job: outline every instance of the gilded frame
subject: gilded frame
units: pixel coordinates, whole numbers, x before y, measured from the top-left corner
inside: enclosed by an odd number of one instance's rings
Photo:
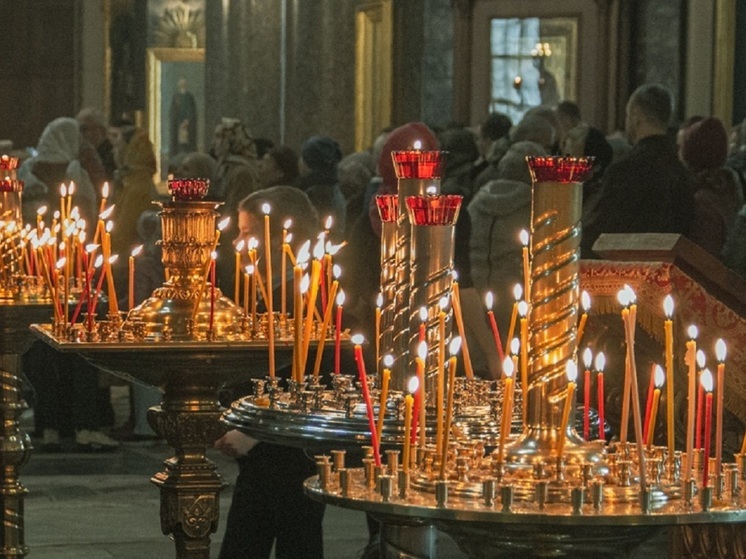
[[[170,78],[175,74],[188,74],[187,82],[192,82],[188,89],[194,93],[197,100],[197,138],[199,151],[204,151],[204,67],[205,53],[204,49],[171,48],[150,48],[147,52],[147,121],[149,135],[154,145],[157,163],[156,184],[163,185],[168,177],[168,162],[165,157],[169,155],[167,144],[170,138],[169,131],[163,124],[168,117],[168,102],[176,90],[175,80]]]

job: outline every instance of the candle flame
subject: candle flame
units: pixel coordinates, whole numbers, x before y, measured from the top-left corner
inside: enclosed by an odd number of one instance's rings
[[[631,305],[636,303],[636,295],[633,289],[627,284],[624,285],[624,289],[627,293]]]
[[[303,278],[301,280],[301,293],[304,294],[307,292],[310,284],[310,278],[308,274],[304,274]]]
[[[511,341],[510,348],[511,354],[515,355],[519,355],[518,354],[520,350],[520,341],[518,337],[514,337]]]
[[[585,290],[583,290],[581,294],[581,304],[583,308],[583,310],[586,314],[590,310],[591,304],[591,299],[589,293]]]
[[[462,341],[460,336],[455,336],[451,341],[449,345],[449,352],[451,356],[457,355],[461,348]]]
[[[324,243],[323,238],[319,238],[313,249],[313,255],[315,259],[319,260],[323,258],[324,254]]]
[[[700,376],[700,382],[703,388],[707,393],[712,392],[714,383],[713,376],[709,369],[705,368],[702,372]]]
[[[60,190],[59,188],[60,196],[63,197],[63,198],[67,196],[67,188],[65,184],[64,183],[60,185]]]
[[[508,356],[504,358],[502,365],[503,372],[506,378],[512,377],[514,370],[514,366],[513,361],[511,357]]]
[[[452,279],[454,282],[458,282],[458,277],[459,279],[458,272],[455,270],[454,269],[451,273]]]
[[[132,250],[131,255],[133,257],[137,257],[143,250],[144,246],[142,245],[143,244],[139,245]]]
[[[522,229],[519,234],[519,238],[521,243],[523,247],[527,247],[529,242],[529,234],[527,230],[523,229]]]
[[[58,220],[60,218],[60,214],[59,210],[56,210],[53,214],[53,218],[54,220]]]
[[[443,296],[439,301],[439,305],[440,309],[444,312],[447,308],[449,303],[448,297],[447,296]]]
[[[259,246],[259,242],[257,238],[254,237],[250,237],[248,241],[247,246],[248,250],[254,250]]]
[[[629,293],[625,290],[627,289],[621,289],[617,294],[617,298],[622,307],[627,308],[631,303],[629,296]]]
[[[228,225],[230,221],[230,217],[226,217],[218,223],[217,228],[219,231],[223,231]]]
[[[115,254],[111,256],[110,257],[108,261],[108,262],[110,265],[116,263],[117,259],[118,261],[119,255],[117,254]]]
[[[603,352],[599,352],[596,356],[595,363],[595,369],[602,374],[605,368],[606,360],[605,356]]]
[[[386,354],[383,358],[383,363],[384,367],[389,368],[393,365],[394,361],[394,357],[390,354]]]
[[[422,322],[426,322],[428,318],[428,312],[426,306],[421,306],[419,312],[420,319]]]
[[[341,268],[339,265],[335,264],[332,268],[332,274],[335,279],[337,279],[341,276],[342,270],[341,272]]]
[[[383,303],[383,294],[379,292],[377,296],[376,302],[376,306],[380,309],[382,307]]]
[[[654,382],[655,388],[661,388],[665,381],[665,375],[664,371],[660,365],[656,364],[654,367]]]
[[[56,266],[57,269],[60,269],[64,267],[66,263],[66,257],[62,257],[57,261]]]
[[[590,369],[590,368],[592,364],[592,353],[591,349],[587,347],[584,351],[583,354],[583,362],[585,366],[586,369]]]
[[[519,284],[515,284],[513,291],[514,298],[517,302],[521,300],[522,298],[523,293],[523,289],[521,285]]]
[[[238,253],[240,253],[243,249],[245,245],[246,244],[244,239],[242,239],[238,241],[235,246],[235,251]]]
[[[328,230],[331,229],[333,223],[333,219],[331,215],[330,215],[326,217],[324,224],[324,229]]]
[[[577,364],[572,360],[568,360],[566,363],[566,375],[569,382],[576,382],[578,372],[577,368]]]
[[[338,307],[339,307],[343,306],[345,299],[345,294],[343,290],[339,290],[339,291],[336,298],[336,303]]]
[[[521,318],[526,318],[528,309],[528,305],[525,300],[521,300],[518,304],[517,310]]]
[[[285,244],[289,244],[291,243],[293,238],[293,234],[292,233],[288,233],[286,236],[285,240]]]
[[[108,221],[106,222],[105,231],[110,234],[113,229],[114,224],[113,221]]]
[[[698,349],[696,355],[696,361],[699,368],[701,369],[705,368],[706,362],[706,357],[704,352],[700,349]]]
[[[726,358],[726,345],[723,339],[721,338],[717,340],[715,347],[716,356],[719,363],[723,363]]]
[[[488,291],[485,295],[485,300],[486,306],[488,310],[492,310],[493,305],[494,301],[494,297],[491,291]]]
[[[98,215],[101,220],[107,220],[111,215],[116,205],[115,204],[110,206]]]
[[[408,384],[408,390],[410,394],[413,394],[418,390],[419,386],[419,381],[417,377],[418,376],[412,376],[409,381]]]
[[[351,337],[351,341],[356,345],[361,345],[365,340],[364,336],[361,334],[356,334]]]
[[[102,189],[102,198],[104,199],[108,198],[109,192],[109,183],[105,181],[103,184]]]
[[[426,195],[430,195],[433,196],[437,194],[437,187],[434,185],[430,185],[426,187],[425,191]]]
[[[71,196],[74,194],[75,190],[75,184],[72,180],[68,188],[68,195]]]
[[[688,336],[691,340],[695,340],[698,336],[698,328],[694,325],[690,325],[687,330]]]
[[[663,305],[664,313],[667,319],[671,319],[672,315],[673,315],[674,305],[673,297],[669,294],[664,298]]]
[[[47,210],[47,206],[45,204],[37,209],[37,214],[38,216],[42,216],[46,214]]]
[[[255,266],[253,265],[247,265],[245,268],[245,272],[249,275],[253,275],[255,271]]]
[[[211,254],[211,258],[214,262],[217,258],[217,254],[218,255],[217,251],[212,251]]]
[[[271,208],[269,204],[268,203],[264,203],[263,205],[262,203],[262,211],[264,215],[269,215],[270,213]]]
[[[99,254],[94,263],[94,267],[98,268],[99,267],[102,265],[103,261],[103,256]]]
[[[423,341],[419,343],[417,350],[418,357],[424,361],[427,357],[428,350],[427,343]]]
[[[290,228],[292,224],[292,219],[286,219],[284,223],[283,224],[283,228],[286,229],[286,230]]]
[[[418,150],[420,150],[422,146],[422,142],[419,140],[415,140],[413,144],[413,149]]]

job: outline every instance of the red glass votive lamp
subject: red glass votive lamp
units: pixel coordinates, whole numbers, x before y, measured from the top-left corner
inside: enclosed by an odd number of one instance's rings
[[[456,223],[463,198],[461,195],[420,195],[416,196],[407,196],[406,201],[413,224],[420,226],[445,225],[452,225]]]
[[[22,192],[24,183],[22,181],[16,180],[9,177],[4,178],[0,179],[0,192],[8,193],[9,192]]]
[[[203,199],[208,191],[210,183],[209,179],[197,178],[192,178],[188,179],[168,179],[168,190],[174,201],[194,201]]]
[[[12,171],[17,169],[19,161],[19,158],[6,155],[0,155],[0,171]]]
[[[398,195],[376,195],[376,202],[381,220],[383,222],[397,222],[399,213],[398,208]]]
[[[403,150],[405,151],[392,151],[392,157],[394,164],[394,168],[398,179],[437,179],[441,177],[443,173],[443,168],[447,152],[442,151]]]
[[[583,182],[589,178],[593,167],[594,157],[538,156],[528,156],[527,159],[533,182],[557,182],[562,183]]]

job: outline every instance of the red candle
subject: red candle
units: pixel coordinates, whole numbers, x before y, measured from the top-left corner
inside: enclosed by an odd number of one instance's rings
[[[713,380],[712,375],[708,368],[702,372],[701,379],[701,384],[706,393],[705,396],[704,429],[704,448],[702,464],[703,468],[703,487],[707,487],[709,483],[709,468],[710,446],[712,415],[712,398]]]
[[[210,306],[209,323],[208,330],[212,332],[214,325],[215,298],[216,292],[215,286],[216,282],[216,261],[217,253],[213,252],[211,256],[210,277],[211,287],[210,302]]]
[[[485,296],[485,300],[488,311],[487,313],[494,339],[500,363],[504,362],[504,352],[498,327],[492,310],[493,302],[493,295],[490,291]]]
[[[583,426],[583,438],[586,440],[590,440],[590,404],[591,382],[591,375],[592,353],[590,348],[586,348],[583,354],[583,361],[585,366],[584,375],[584,403]]]
[[[353,337],[355,359],[357,364],[362,393],[365,402],[371,437],[371,441],[374,453],[374,457],[376,466],[381,466],[381,460],[373,408],[368,385],[361,345],[364,339],[360,334]]]
[[[597,372],[597,403],[599,419],[598,436],[599,440],[605,441],[605,425],[604,402],[604,379],[605,357],[602,352],[596,356],[595,365]]]
[[[342,320],[343,305],[345,297],[343,290],[340,290],[337,296],[336,301],[337,305],[335,321],[335,362],[334,371],[336,375],[340,374],[341,344]]]
[[[423,306],[420,309],[419,313],[421,322],[419,327],[418,338],[418,343],[422,343],[422,342],[426,341],[426,328],[427,324],[428,314],[427,308]]]
[[[643,427],[643,440],[647,442],[648,434],[648,428],[649,424],[653,398],[655,386],[654,387],[655,379],[655,369],[656,365],[654,363],[651,368],[650,375],[649,387],[647,395],[646,403],[646,407],[644,420]]]
[[[695,432],[695,449],[702,449],[702,416],[703,412],[704,390],[701,382],[702,378],[700,372],[700,382],[698,387]]]
[[[413,408],[412,425],[410,433],[410,445],[416,445],[417,439],[417,430],[419,423],[420,396],[421,392],[419,388],[419,382],[417,383],[418,389],[413,392],[414,401],[413,404]]]

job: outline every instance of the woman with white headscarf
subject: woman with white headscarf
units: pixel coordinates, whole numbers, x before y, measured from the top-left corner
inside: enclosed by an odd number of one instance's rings
[[[75,185],[72,197],[74,205],[78,207],[82,218],[87,220],[89,235],[94,229],[97,211],[97,194],[86,171],[81,165],[79,158],[81,138],[78,122],[74,118],[60,117],[49,123],[44,130],[37,144],[34,155],[23,163],[19,171],[19,179],[24,181],[24,221],[33,223],[36,217],[36,209],[42,205],[47,205],[50,210],[59,207],[60,187],[64,183],[68,188],[71,181]]]

